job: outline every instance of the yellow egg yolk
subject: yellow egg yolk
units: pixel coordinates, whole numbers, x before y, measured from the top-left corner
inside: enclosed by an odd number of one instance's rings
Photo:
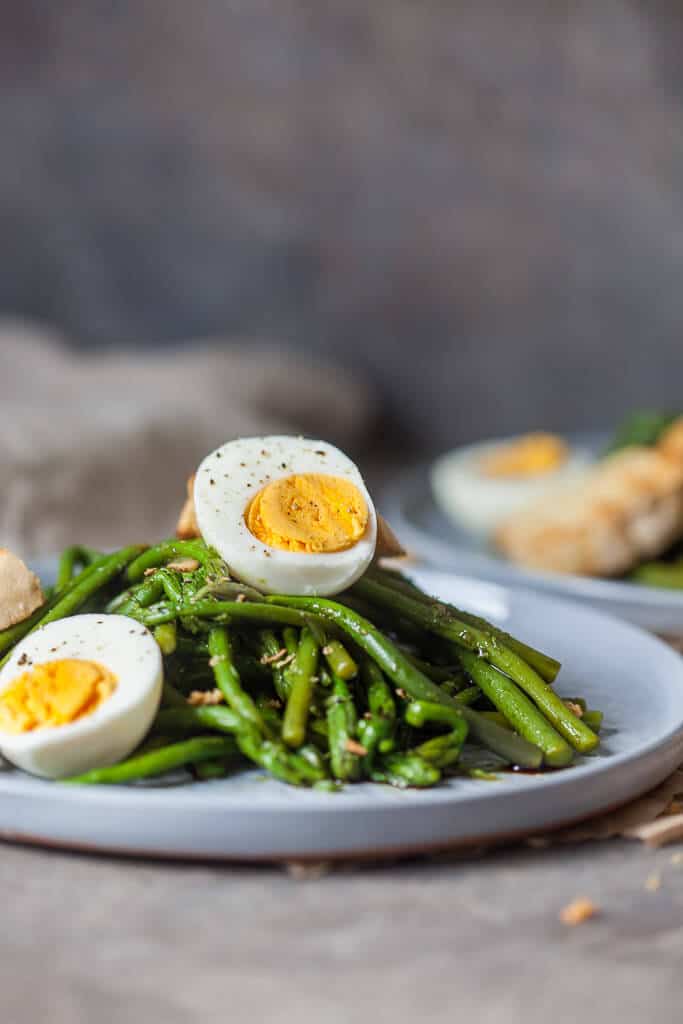
[[[562,439],[554,435],[545,433],[531,433],[509,443],[501,445],[480,459],[480,468],[484,475],[491,477],[528,477],[552,472],[565,462],[569,454],[568,447]]]
[[[311,473],[293,475],[275,480],[264,487],[250,503],[245,513],[247,525],[252,534],[264,544],[287,551],[311,553],[336,552],[352,547],[364,534],[368,520],[368,509],[365,499],[357,487],[346,479],[323,474]]]
[[[74,722],[94,711],[113,694],[116,687],[116,677],[104,667],[96,662],[78,659],[60,659],[36,665],[19,676],[0,696],[0,730],[8,733],[19,734],[43,728],[55,727]]]

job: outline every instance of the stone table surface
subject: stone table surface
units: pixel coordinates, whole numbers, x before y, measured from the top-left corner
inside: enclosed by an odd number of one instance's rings
[[[168,863],[95,857],[0,845],[0,896],[3,924],[0,957],[0,1018],[4,1024],[173,1024],[226,1022],[344,1024],[351,1021],[470,1021],[474,1024],[570,1024],[596,1022],[679,1024],[683,1017],[683,867],[673,848],[651,851],[633,842],[614,842],[537,850],[513,848],[482,854],[338,869],[317,878],[297,878],[283,868]],[[579,927],[569,929],[558,921],[558,910],[581,894],[601,906],[602,915]],[[653,876],[662,880],[658,889],[645,884]]]

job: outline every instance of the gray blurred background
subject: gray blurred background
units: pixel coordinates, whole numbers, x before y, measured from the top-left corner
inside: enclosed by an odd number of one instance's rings
[[[27,316],[57,327],[79,347],[188,345],[207,334],[244,347],[257,337],[338,362],[366,379],[377,392],[378,436],[407,451],[431,450],[483,435],[539,426],[562,428],[607,425],[634,406],[681,406],[683,283],[683,8],[679,3],[608,0],[571,4],[521,0],[515,4],[395,0],[331,3],[206,0],[4,0],[0,12],[0,313]]]

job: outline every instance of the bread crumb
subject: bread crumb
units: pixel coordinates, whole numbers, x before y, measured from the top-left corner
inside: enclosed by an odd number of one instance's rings
[[[683,852],[677,852],[672,855],[670,859],[670,863],[675,866],[683,866]]]
[[[583,711],[582,706],[578,704],[569,700],[565,700],[564,702],[566,706],[576,717],[581,718],[583,717]]]
[[[647,891],[654,892],[660,889],[662,883],[662,879],[660,873],[653,873],[646,879],[644,887]]]
[[[192,706],[212,706],[217,705],[223,702],[224,698],[222,692],[216,688],[215,689],[206,691],[196,690],[191,692],[187,699],[187,703]]]
[[[583,923],[595,916],[599,913],[599,908],[590,900],[586,898],[577,898],[561,910],[560,915],[560,919],[563,924],[573,927]]]
[[[260,659],[260,663],[264,665],[272,664],[278,661],[282,658],[287,655],[287,650],[284,646],[276,652],[270,655],[263,655]]]
[[[368,752],[366,748],[355,740],[351,738],[348,738],[345,743],[345,747],[348,752],[361,756],[365,756]]]
[[[182,558],[172,561],[167,564],[167,568],[182,572],[192,572],[199,568],[200,562],[193,558],[187,557],[189,558]]]

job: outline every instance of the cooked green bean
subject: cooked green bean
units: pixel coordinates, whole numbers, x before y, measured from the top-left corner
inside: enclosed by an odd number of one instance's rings
[[[482,691],[478,686],[469,686],[453,695],[453,699],[459,704],[466,705],[470,705],[476,702],[481,697]]]
[[[198,762],[192,766],[196,777],[201,780],[209,780],[223,778],[234,770],[235,766],[235,758],[231,757],[219,758]]]
[[[252,728],[246,728],[237,733],[236,740],[241,751],[246,757],[279,779],[293,785],[310,785],[325,778],[325,774],[320,768],[298,753],[291,751],[280,742],[265,740]]]
[[[384,755],[380,760],[378,769],[373,772],[372,777],[373,781],[382,782],[401,788],[413,787],[418,788],[428,788],[434,786],[440,781],[441,773],[438,768],[413,752],[397,752]]]
[[[299,631],[291,625],[285,627],[283,630],[283,642],[288,654],[292,655],[296,655],[299,642]]]
[[[353,639],[355,643],[373,659],[398,688],[406,692],[410,697],[461,708],[473,735],[485,745],[508,760],[523,767],[538,768],[542,761],[542,751],[523,739],[482,718],[470,708],[460,705],[437,685],[413,667],[397,647],[370,622],[346,606],[325,598],[271,596],[267,601],[277,606],[285,605],[290,609],[306,610],[334,622]]]
[[[154,637],[158,644],[163,655],[168,656],[174,653],[176,649],[177,639],[177,628],[175,622],[161,624],[154,629]]]
[[[461,656],[463,665],[475,683],[520,735],[540,748],[544,754],[544,760],[549,766],[558,767],[570,764],[573,759],[573,751],[570,745],[550,723],[513,680],[504,675],[487,662],[468,651],[463,651]],[[573,713],[566,709],[568,715]]]
[[[237,734],[244,725],[243,719],[233,709],[223,706],[189,706],[184,701],[182,706],[174,706],[159,712],[154,726],[166,734],[186,734],[211,730],[233,734]]]
[[[347,681],[355,677],[358,671],[358,666],[342,643],[336,639],[332,639],[327,641],[322,650],[331,671],[335,675],[342,679]]]
[[[137,582],[143,579],[147,570],[158,567],[174,559],[185,558],[192,558],[204,566],[210,565],[216,558],[202,540],[184,540],[170,539],[148,548],[128,566],[127,577],[131,583]]]
[[[396,707],[391,689],[378,666],[369,658],[363,662],[361,676],[365,686],[368,712],[359,722],[358,728],[360,740],[367,752],[363,759],[363,769],[366,774],[370,774],[377,753],[388,753],[393,749],[396,724]]]
[[[683,589],[683,561],[670,562],[656,561],[642,564],[629,574],[629,579],[640,584],[659,588],[674,589]]]
[[[474,615],[446,602],[439,601],[438,604],[452,613],[455,617],[468,625],[473,626],[492,635],[509,647],[531,666],[548,682],[553,682],[561,668],[560,662],[546,654],[524,643],[480,616]],[[378,582],[429,604],[435,601],[403,575],[394,571],[374,567],[369,570],[369,576]]]
[[[418,701],[410,703],[405,710],[404,716],[407,723],[415,728],[422,729],[428,724],[439,724],[446,725],[449,731],[445,734],[424,741],[411,751],[423,759],[441,769],[449,767],[457,763],[469,730],[466,720],[460,711],[428,702]]]
[[[279,699],[286,703],[292,685],[285,676],[282,666],[278,662],[285,657],[281,654],[283,647],[279,641],[275,632],[271,629],[262,629],[259,634],[261,657],[268,660],[267,666],[272,673],[273,684]]]
[[[159,624],[188,616],[211,619],[218,622],[239,623],[280,624],[294,626],[305,626],[309,617],[306,613],[290,607],[280,607],[264,602],[236,602],[204,600],[196,603],[185,603],[179,606],[171,602],[162,602],[137,612],[131,610],[128,614],[150,628]]]
[[[282,731],[283,740],[291,747],[301,746],[304,741],[309,713],[314,691],[319,657],[319,646],[311,630],[307,626],[302,629],[299,644],[289,677],[291,681],[291,688],[287,701]]]
[[[583,714],[582,719],[594,732],[599,733],[602,727],[603,719],[603,711],[588,709]]]
[[[411,651],[401,647],[400,648],[407,660],[415,667],[434,682],[442,683],[453,683],[457,688],[461,688],[467,685],[462,668],[453,666],[448,667],[434,664],[419,657]]]
[[[151,777],[162,775],[176,768],[206,760],[235,755],[237,751],[235,740],[230,737],[199,737],[177,743],[137,756],[132,757],[113,766],[96,769],[62,781],[73,784],[120,784]]]
[[[534,769],[570,764],[574,748],[584,753],[594,748],[603,715],[587,709],[583,699],[563,701],[550,687],[560,663],[477,616],[431,598],[402,575],[374,566],[349,590],[336,599],[265,594],[231,576],[229,568],[205,541],[168,539],[148,549],[138,544],[106,556],[77,545],[62,552],[55,588],[38,611],[19,626],[0,632],[0,656],[32,629],[87,608],[128,615],[152,629],[164,659],[165,675],[161,705],[145,742],[126,760],[67,781],[114,784],[155,776],[184,765],[198,779],[219,779],[250,762],[284,783],[333,791],[343,784],[367,779],[401,787],[438,785],[442,775],[488,773],[504,764]],[[173,565],[179,559],[193,559],[195,564]]]
[[[79,545],[74,545],[64,550],[59,560],[54,592],[61,592],[72,580],[76,567],[86,568],[98,559],[102,557],[102,553],[90,548]]]
[[[228,705],[246,722],[250,723],[266,736],[270,732],[252,698],[243,688],[234,661],[232,644],[227,629],[221,626],[215,626],[210,631],[208,637],[209,652],[211,656],[210,664],[213,670],[217,686],[221,691]]]
[[[344,781],[358,779],[360,774],[360,763],[359,754],[363,752],[353,749],[358,721],[352,697],[346,681],[337,675],[332,676],[332,695],[326,700],[329,749],[332,775],[339,780]]]
[[[394,609],[438,635],[450,640],[461,648],[478,655],[512,678],[533,700],[556,729],[579,752],[585,753],[595,748],[599,741],[597,736],[579,719],[571,713],[561,699],[537,672],[517,654],[495,638],[468,624],[458,621],[451,612],[440,607],[437,601],[427,605],[405,594],[364,578],[354,585],[360,594]]]
[[[179,707],[184,708],[188,707],[185,697],[165,678],[163,685],[162,694],[162,705],[169,707]]]

